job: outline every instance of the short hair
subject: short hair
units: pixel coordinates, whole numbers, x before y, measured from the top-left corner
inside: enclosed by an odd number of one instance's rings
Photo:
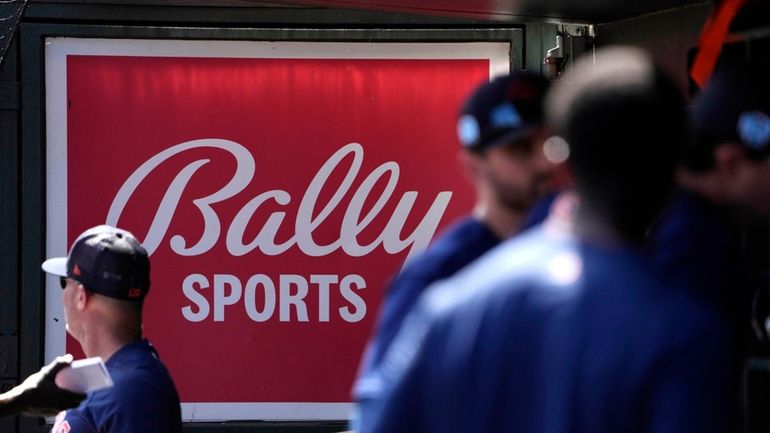
[[[554,88],[547,101],[547,114],[556,131],[568,142],[570,150],[570,163],[574,171],[577,190],[587,205],[609,217],[609,221],[627,235],[640,238],[663,204],[673,183],[673,173],[686,137],[685,101],[673,80],[654,63],[648,54],[640,49],[627,47],[613,47],[597,51],[594,59],[584,55]]]

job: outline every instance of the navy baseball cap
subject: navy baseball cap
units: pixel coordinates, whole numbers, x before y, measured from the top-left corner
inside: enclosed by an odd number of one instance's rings
[[[471,95],[461,109],[457,125],[458,138],[463,147],[476,152],[494,146],[510,143],[530,133],[543,125],[544,119],[543,101],[549,85],[548,79],[536,74],[522,71],[496,78],[479,86]]]
[[[129,301],[141,301],[146,295],[150,286],[150,264],[147,252],[138,240],[128,231],[106,225],[100,225],[87,230],[78,237],[73,244],[67,257],[53,258],[47,260],[41,265],[44,271],[51,274],[71,278],[83,284],[89,290],[113,298]]]
[[[748,157],[757,160],[770,160],[770,87],[766,75],[766,69],[745,62],[740,64],[720,64],[709,82],[691,109],[694,130],[696,138],[694,146],[709,150],[720,143],[731,142],[742,145]]]

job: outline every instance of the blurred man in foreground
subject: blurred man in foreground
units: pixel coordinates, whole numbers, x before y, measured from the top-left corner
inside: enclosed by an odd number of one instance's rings
[[[368,410],[368,402],[378,398],[380,390],[377,380],[371,381],[394,337],[401,327],[403,321],[425,289],[434,282],[451,276],[506,238],[522,230],[529,208],[547,191],[549,177],[555,165],[545,157],[542,148],[546,132],[543,109],[544,98],[549,82],[540,76],[519,71],[509,76],[499,77],[478,87],[462,107],[457,126],[458,137],[462,146],[459,152],[459,160],[475,188],[476,202],[472,214],[458,222],[439,236],[423,255],[406,264],[387,291],[373,338],[369,343],[354,390],[361,413]]]

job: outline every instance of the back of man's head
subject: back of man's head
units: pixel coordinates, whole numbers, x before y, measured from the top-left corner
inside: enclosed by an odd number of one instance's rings
[[[664,202],[672,185],[673,171],[686,136],[684,101],[675,83],[641,49],[614,47],[598,51],[594,59],[585,56],[577,62],[550,94],[547,103],[548,116],[559,134],[567,141],[570,149],[569,160],[574,171],[577,190],[585,206],[600,214],[628,239],[640,239]]]

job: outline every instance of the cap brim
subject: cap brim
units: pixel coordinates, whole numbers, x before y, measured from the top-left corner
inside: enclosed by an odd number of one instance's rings
[[[533,125],[524,126],[508,132],[478,147],[481,148],[488,148],[506,145],[510,144],[529,135],[542,128],[542,124],[531,124]]]
[[[41,266],[43,270],[47,273],[60,276],[67,276],[67,257],[60,257],[58,258],[52,258],[45,261]]]

